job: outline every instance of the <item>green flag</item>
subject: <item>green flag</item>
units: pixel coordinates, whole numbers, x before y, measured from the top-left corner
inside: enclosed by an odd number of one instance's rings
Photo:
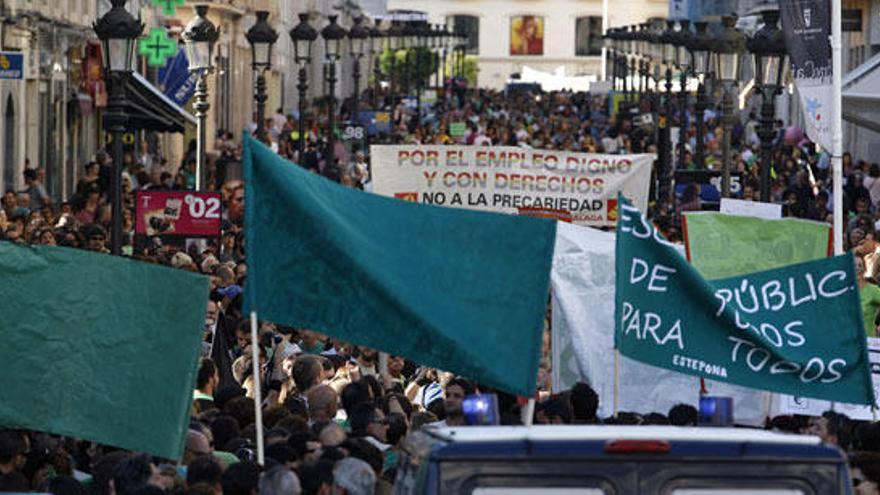
[[[827,224],[792,218],[773,220],[708,212],[696,212],[684,214],[684,229],[686,246],[691,263],[708,279],[717,279],[782,267],[788,265],[820,259],[829,255],[830,228]]]
[[[4,315],[0,356],[4,371],[0,376],[0,424],[80,438],[176,460],[182,453],[189,417],[208,292],[208,279],[190,273],[98,253],[58,247],[40,246],[26,247],[0,241],[0,314]]]
[[[531,396],[535,390],[555,234],[554,221],[415,204],[345,188],[289,163],[246,135],[244,158],[246,197],[245,226],[249,276],[245,285],[245,310],[272,322],[313,329],[340,339],[406,357],[426,365],[450,371],[507,391]]]
[[[683,373],[758,389],[852,404],[874,404],[867,349],[862,329],[860,308],[852,255],[829,258],[741,276],[708,282],[662,236],[640,212],[627,201],[620,197],[621,213],[617,228],[616,253],[616,314],[615,347],[624,355],[641,362]]]

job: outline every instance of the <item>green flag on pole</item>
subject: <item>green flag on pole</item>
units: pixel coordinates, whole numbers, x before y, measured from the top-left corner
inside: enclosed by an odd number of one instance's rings
[[[871,405],[875,402],[852,255],[833,257],[709,282],[663,237],[638,209],[621,197],[616,244],[616,313],[615,346],[623,355],[644,363],[679,372],[757,389],[846,403]]]
[[[183,271],[82,250],[45,246],[27,247],[0,241],[0,312],[4,317],[0,355],[4,373],[0,374],[0,425],[48,432],[79,438],[177,460],[182,454],[190,411],[209,287],[207,278]]]
[[[245,312],[256,311],[260,318],[287,325],[310,328],[350,342],[410,358],[422,364],[454,372],[487,385],[531,397],[535,390],[555,235],[555,221],[414,204],[346,188],[315,175],[283,159],[246,135],[244,157],[246,197],[245,223],[248,275],[245,287]]]

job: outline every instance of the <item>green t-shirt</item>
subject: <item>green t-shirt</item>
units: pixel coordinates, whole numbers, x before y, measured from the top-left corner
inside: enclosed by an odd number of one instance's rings
[[[880,306],[880,287],[869,282],[859,291],[866,336],[872,337],[876,337],[876,327],[874,323],[875,317]]]

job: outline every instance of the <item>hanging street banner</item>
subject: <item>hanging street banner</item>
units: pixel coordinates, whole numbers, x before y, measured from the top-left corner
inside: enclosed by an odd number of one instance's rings
[[[831,23],[830,2],[826,0],[781,0],[779,4],[786,46],[792,67],[792,74],[799,92],[805,125],[805,130],[809,138],[826,150],[831,150],[832,136],[831,123],[834,110],[832,83],[832,75],[833,71],[830,41],[831,33]]]
[[[641,208],[647,208],[650,172],[655,155],[608,155],[503,147],[467,146],[371,146],[374,193],[422,203],[515,214],[523,207],[569,212],[574,224],[598,226],[614,226],[617,218],[617,195],[619,191],[631,198]]]
[[[683,230],[688,259],[706,279],[718,279],[778,268],[788,265],[820,259],[832,255],[831,226],[824,223],[792,218],[774,220],[723,214],[715,212],[688,212],[683,215]]]
[[[157,236],[219,237],[221,228],[221,215],[222,203],[220,193],[176,191],[138,191],[136,199],[136,233],[149,236]]]
[[[568,390],[578,382],[589,383],[599,396],[599,417],[607,417],[613,414],[615,375],[614,333],[610,331],[614,326],[615,274],[607,268],[615,265],[615,233],[558,223],[551,275],[552,291],[552,382],[554,394]],[[618,409],[643,414],[660,411],[664,412],[681,403],[699,406],[700,382],[698,378],[673,371],[653,367],[622,356],[618,368]],[[737,424],[762,427],[768,414],[770,393],[707,380],[707,387],[713,394],[733,398]]]
[[[19,80],[23,79],[24,67],[24,55],[20,52],[0,51],[0,79],[5,80]]]
[[[180,107],[185,107],[194,94],[199,75],[199,72],[190,72],[188,68],[188,61],[184,49],[180,47],[176,56],[168,60],[164,66],[158,70],[158,77],[159,85],[166,97],[172,100]]]
[[[622,354],[643,363],[683,373],[758,389],[838,402],[871,405],[875,403],[852,254],[709,282],[660,234],[639,210],[621,197],[616,243],[615,346]]]

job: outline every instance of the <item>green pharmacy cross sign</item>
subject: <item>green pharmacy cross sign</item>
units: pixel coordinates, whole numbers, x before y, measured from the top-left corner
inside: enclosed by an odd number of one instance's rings
[[[162,7],[163,14],[170,16],[175,14],[177,8],[185,3],[185,0],[153,0],[152,2],[154,5]]]
[[[141,38],[139,45],[139,53],[147,58],[149,66],[164,66],[167,59],[176,55],[178,50],[178,45],[176,41],[168,37],[166,30],[163,28],[152,28],[149,34],[146,38]]]

